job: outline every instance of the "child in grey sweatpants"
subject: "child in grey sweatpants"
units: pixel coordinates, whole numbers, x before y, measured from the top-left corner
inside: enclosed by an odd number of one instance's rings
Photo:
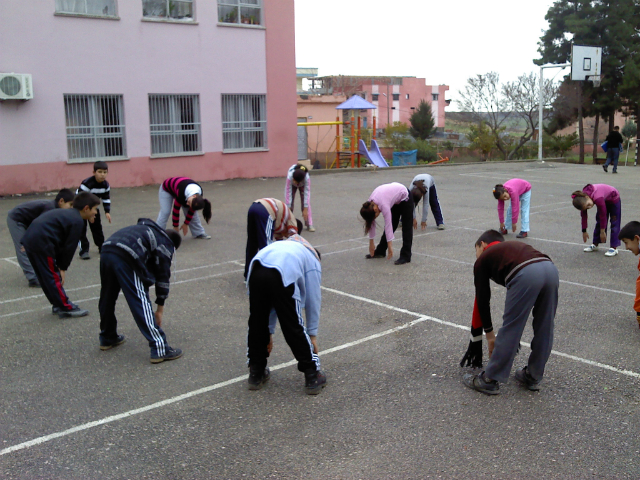
[[[483,393],[494,395],[499,393],[499,382],[507,382],[529,314],[533,311],[533,328],[534,334],[527,366],[516,370],[515,378],[530,390],[538,390],[553,344],[554,321],[558,299],[559,276],[557,269],[548,256],[536,250],[529,245],[515,241],[505,242],[503,235],[493,229],[483,233],[475,244],[477,260],[474,266],[474,278],[477,308],[483,329],[487,338],[490,358],[485,371],[476,375],[468,374],[463,377],[465,385]],[[503,319],[503,324],[496,337],[491,321],[490,302],[491,291],[490,280],[507,288]]]

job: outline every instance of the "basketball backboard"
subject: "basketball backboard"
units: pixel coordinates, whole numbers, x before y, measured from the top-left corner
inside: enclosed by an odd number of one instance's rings
[[[571,80],[579,80],[583,81],[589,79],[589,77],[601,75],[602,53],[602,47],[575,45],[572,44],[571,65]]]

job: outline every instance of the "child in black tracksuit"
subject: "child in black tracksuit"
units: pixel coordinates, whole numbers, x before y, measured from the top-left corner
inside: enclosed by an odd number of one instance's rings
[[[58,314],[60,318],[86,316],[89,312],[70,302],[64,290],[65,273],[71,262],[81,236],[84,222],[93,220],[101,200],[94,195],[86,192],[76,196],[70,209],[55,209],[41,215],[33,221],[23,236],[21,241],[39,283],[45,295],[52,305],[52,313]]]
[[[106,178],[108,174],[108,166],[106,162],[102,161],[96,161],[93,167],[94,175],[83,180],[76,193],[85,192],[92,193],[102,200],[103,206],[107,220],[111,223],[111,219],[110,210],[111,206],[110,193],[110,186]],[[89,225],[95,245],[98,247],[98,251],[100,254],[104,238],[99,210],[93,222],[89,222]],[[90,244],[87,238],[87,222],[85,219],[84,227],[80,241],[80,258],[87,260],[90,259],[89,252]]]
[[[116,232],[104,242],[100,262],[101,290],[99,304],[100,318],[100,349],[107,350],[124,342],[124,335],[118,335],[115,307],[120,291],[124,294],[132,314],[141,332],[148,341],[151,349],[151,364],[179,358],[182,354],[182,350],[171,348],[167,343],[166,336],[161,328],[164,304],[169,292],[169,285],[171,263],[174,252],[181,244],[180,234],[172,230],[165,230],[151,220],[142,218],[138,220],[137,225],[126,227]],[[154,314],[149,295],[149,287],[155,284],[157,310]]]

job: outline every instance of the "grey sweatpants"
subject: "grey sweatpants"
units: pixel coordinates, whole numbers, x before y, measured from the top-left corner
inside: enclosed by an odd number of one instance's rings
[[[501,382],[507,382],[522,334],[530,313],[533,309],[533,329],[534,335],[531,345],[531,353],[528,360],[528,372],[535,380],[541,380],[553,346],[554,321],[558,299],[559,276],[556,266],[550,261],[544,261],[525,266],[506,284],[507,292],[502,325],[497,334],[494,349],[485,371],[486,377]]]
[[[26,230],[25,225],[15,221],[9,217],[7,217],[7,225],[14,244],[18,262],[23,271],[25,276],[30,283],[33,283],[38,281],[37,277],[25,251],[21,251],[22,246],[21,244],[21,240]]]
[[[172,214],[173,209],[174,199],[171,195],[163,189],[161,184],[159,191],[159,195],[160,211],[158,216],[156,222],[162,229],[166,228],[166,224]],[[198,212],[194,212],[194,214],[189,225],[193,238],[206,234],[199,217]],[[185,217],[190,207],[182,207]]]

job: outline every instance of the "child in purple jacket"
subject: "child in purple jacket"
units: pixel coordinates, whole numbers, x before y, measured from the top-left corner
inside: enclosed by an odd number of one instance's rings
[[[514,233],[516,232],[519,212],[521,216],[521,230],[516,237],[519,238],[526,238],[530,229],[529,226],[529,214],[531,191],[531,184],[525,180],[514,178],[502,184],[498,184],[494,187],[493,192],[494,197],[498,200],[498,214],[500,225],[500,233],[504,235],[508,233],[508,226],[511,225]],[[504,208],[504,201],[511,200],[507,211],[505,227]]]
[[[588,219],[587,210],[593,208],[594,204],[597,208],[596,222],[593,234],[593,243],[584,249],[585,252],[592,252],[598,250],[599,243],[606,243],[606,232],[608,220],[611,224],[610,247],[604,256],[612,257],[618,254],[618,247],[620,243],[618,236],[620,229],[621,205],[620,194],[614,187],[604,184],[587,184],[582,190],[573,192],[572,197],[574,207],[581,210],[581,214],[583,238],[584,243],[590,238],[587,232]]]

